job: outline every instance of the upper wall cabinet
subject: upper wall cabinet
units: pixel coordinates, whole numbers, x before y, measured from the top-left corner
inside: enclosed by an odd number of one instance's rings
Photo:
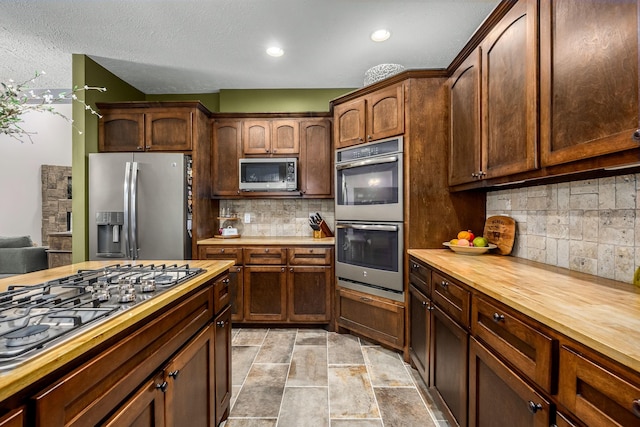
[[[556,165],[639,147],[631,137],[638,124],[638,4],[636,0],[618,0],[614,2],[598,0],[540,0],[540,92],[541,108],[540,137],[542,166]]]
[[[299,127],[297,120],[245,120],[243,123],[242,146],[244,155],[259,155],[272,154],[276,155],[285,154],[298,154],[300,145]]]
[[[450,134],[449,185],[453,186],[537,169],[537,8],[535,0],[519,0],[489,33],[479,46],[454,72],[449,80],[450,98]]]
[[[449,185],[464,184],[475,180],[482,167],[480,153],[481,144],[480,89],[480,80],[481,76],[480,65],[480,50],[478,47],[458,68],[449,80],[450,96],[450,144],[449,167]]]
[[[193,117],[195,110],[192,106],[180,107],[145,108],[141,107],[110,107],[102,103],[99,107],[102,116],[99,120],[99,151],[104,152],[143,151],[191,151],[193,147]]]
[[[300,146],[300,164],[304,166],[300,170],[300,188],[303,195],[311,197],[331,197],[333,193],[333,187],[332,183],[333,173],[333,150],[331,144],[331,121],[328,119],[309,119],[300,122],[301,143]]]
[[[537,98],[537,7],[536,0],[519,0],[505,16],[492,30],[481,44],[482,60],[482,77],[481,102],[482,110],[482,169],[478,174],[478,178],[489,178],[508,175],[537,168]]]
[[[212,158],[213,186],[212,193],[215,198],[240,197],[291,197],[330,198],[333,194],[332,178],[333,174],[333,149],[331,141],[331,117],[326,113],[260,113],[253,115],[246,115],[239,113],[215,113],[212,118],[213,149]],[[299,191],[291,192],[240,192],[239,187],[239,159],[245,157],[259,157],[277,156],[298,158],[298,179]]]
[[[404,134],[404,85],[400,83],[336,106],[334,110],[334,139],[336,148],[342,148],[383,138]]]
[[[213,124],[213,150],[212,163],[213,171],[212,175],[213,179],[213,194],[216,196],[237,196],[239,192],[239,159],[241,155],[241,134],[242,124],[240,120],[215,120]]]

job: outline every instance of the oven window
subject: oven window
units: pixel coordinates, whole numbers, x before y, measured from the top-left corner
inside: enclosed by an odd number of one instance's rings
[[[337,171],[337,182],[338,186],[337,205],[366,205],[389,204],[397,204],[399,200],[398,179],[398,161],[394,162],[366,165],[342,169]]]
[[[399,234],[398,230],[389,231],[362,229],[356,228],[358,226],[337,226],[337,233],[338,243],[337,250],[338,262],[367,268],[397,272],[399,265],[399,247],[398,242]]]

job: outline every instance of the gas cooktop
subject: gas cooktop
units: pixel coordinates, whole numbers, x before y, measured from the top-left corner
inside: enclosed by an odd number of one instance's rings
[[[12,369],[46,350],[47,346],[57,343],[113,315],[128,309],[198,275],[206,270],[198,268],[191,268],[188,264],[180,265],[153,264],[145,265],[118,264],[95,270],[80,270],[75,274],[35,285],[10,285],[5,292],[0,292],[0,372]]]

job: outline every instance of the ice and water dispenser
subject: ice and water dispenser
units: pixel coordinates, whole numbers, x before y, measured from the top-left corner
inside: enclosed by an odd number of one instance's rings
[[[96,212],[97,239],[97,256],[100,257],[110,258],[123,257],[124,255],[122,239],[122,229],[124,222],[124,212]]]

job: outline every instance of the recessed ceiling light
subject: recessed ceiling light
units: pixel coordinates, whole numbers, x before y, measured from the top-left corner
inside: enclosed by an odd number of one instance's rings
[[[279,57],[283,55],[284,54],[284,50],[283,49],[279,47],[273,46],[274,47],[269,47],[266,51],[268,55],[275,57]]]
[[[376,42],[381,42],[387,40],[391,35],[388,29],[380,29],[375,31],[371,34],[371,40],[372,40]]]

